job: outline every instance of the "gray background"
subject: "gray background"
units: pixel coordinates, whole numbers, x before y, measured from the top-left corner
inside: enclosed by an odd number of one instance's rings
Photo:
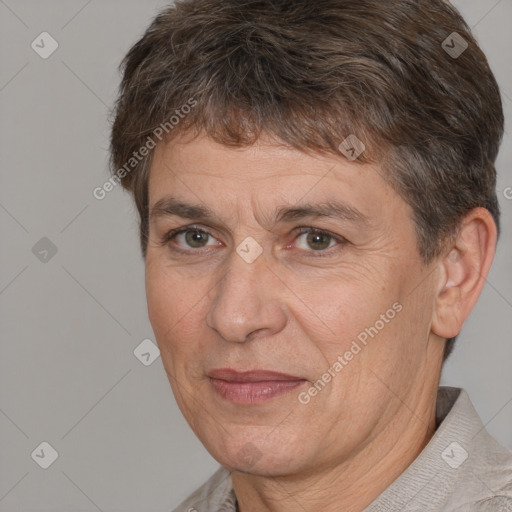
[[[136,214],[129,197],[117,188],[100,202],[91,193],[108,178],[107,168],[109,127],[108,116],[119,82],[117,64],[165,2],[154,0],[46,0],[0,0],[0,166],[1,172],[0,205],[1,253],[0,296],[2,340],[0,359],[0,511],[165,511],[173,508],[212,473],[217,465],[190,431],[174,401],[160,358],[146,367],[132,353],[144,338],[154,339],[146,312],[143,262],[139,252]],[[503,232],[494,266],[479,303],[464,328],[455,351],[444,370],[442,383],[466,388],[489,431],[503,444],[512,448],[512,272],[512,201],[503,192],[512,185],[512,140],[507,133],[499,158],[499,193],[503,215]],[[510,69],[512,0],[461,0],[456,2],[481,43],[501,86],[508,125],[512,116],[512,74]],[[42,59],[31,47],[31,42],[43,31],[49,32],[60,46],[48,59]],[[42,469],[30,454],[45,440],[58,452],[58,459],[47,469]],[[44,236],[58,248],[55,255],[34,254],[33,247]]]

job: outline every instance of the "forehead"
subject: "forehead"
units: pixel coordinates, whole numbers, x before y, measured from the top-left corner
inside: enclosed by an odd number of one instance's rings
[[[217,211],[230,211],[242,215],[248,210],[263,217],[279,217],[288,220],[314,210],[321,214],[327,212],[348,219],[362,221],[382,216],[384,210],[406,205],[383,178],[379,169],[370,165],[350,162],[342,155],[315,155],[264,141],[249,147],[237,148],[223,146],[202,135],[192,140],[176,138],[155,148],[149,181],[149,199],[150,211],[184,210],[193,206],[202,208],[202,213],[197,207],[194,216],[213,217]]]
[[[183,135],[172,139],[168,142],[158,144],[155,150],[152,168],[152,176],[165,172],[165,168],[180,171],[189,175],[198,174],[212,178],[231,180],[241,183],[255,183],[261,180],[283,178],[287,176],[299,176],[303,175],[320,176],[324,174],[323,170],[331,159],[286,146],[273,143],[267,138],[262,137],[254,145],[241,147],[228,146],[217,143],[204,134],[192,139]],[[339,157],[338,164],[343,161]]]

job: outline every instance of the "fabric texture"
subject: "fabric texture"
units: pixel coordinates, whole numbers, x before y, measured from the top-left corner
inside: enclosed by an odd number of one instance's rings
[[[499,444],[486,430],[465,391],[461,388],[439,387],[436,405],[436,422],[438,426],[432,438],[419,455],[401,475],[376,498],[363,512],[512,512],[512,452]],[[237,502],[232,483],[230,472],[221,466],[208,481],[199,488],[172,512],[237,512]]]

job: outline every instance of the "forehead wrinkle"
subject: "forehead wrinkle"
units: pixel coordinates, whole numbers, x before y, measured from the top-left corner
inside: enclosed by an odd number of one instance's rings
[[[260,225],[271,231],[274,226],[280,223],[291,223],[297,221],[309,219],[327,218],[340,221],[353,223],[362,228],[370,226],[370,218],[358,209],[338,199],[326,199],[313,202],[303,202],[295,204],[283,204],[275,208],[268,213],[254,213],[255,217]],[[254,206],[253,201],[253,210],[257,210]]]
[[[255,217],[260,225],[272,225],[280,223],[288,223],[307,218],[329,218],[351,222],[361,225],[367,225],[369,220],[367,216],[355,208],[338,200],[327,200],[314,203],[305,203],[279,206],[273,210],[271,214],[255,213]],[[150,210],[150,219],[172,215],[193,220],[210,220],[225,223],[224,219],[220,218],[211,207],[203,204],[195,204],[184,201],[170,195],[166,195],[157,201]],[[230,214],[238,216],[239,212],[231,210]],[[252,208],[254,212],[255,205],[253,200]]]

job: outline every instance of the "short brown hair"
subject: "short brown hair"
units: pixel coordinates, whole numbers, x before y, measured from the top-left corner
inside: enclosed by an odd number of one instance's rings
[[[367,148],[355,162],[376,162],[387,180],[413,209],[419,252],[426,263],[442,252],[444,240],[455,232],[466,212],[479,206],[489,209],[499,229],[495,162],[503,133],[503,113],[499,89],[485,57],[460,14],[445,0],[182,0],[162,11],[120,64],[123,74],[111,137],[111,171],[133,195],[140,217],[140,237],[142,252],[145,257],[148,233],[148,182],[152,151],[126,169],[135,152],[155,138],[155,130],[165,122],[165,141],[183,132],[204,133],[221,144],[232,146],[251,146],[263,132],[279,142],[304,151],[339,154],[339,145],[348,135],[356,135]],[[457,43],[463,51],[459,56],[448,51]],[[447,341],[445,358],[452,349],[454,338]],[[194,103],[183,116],[182,107]]]

